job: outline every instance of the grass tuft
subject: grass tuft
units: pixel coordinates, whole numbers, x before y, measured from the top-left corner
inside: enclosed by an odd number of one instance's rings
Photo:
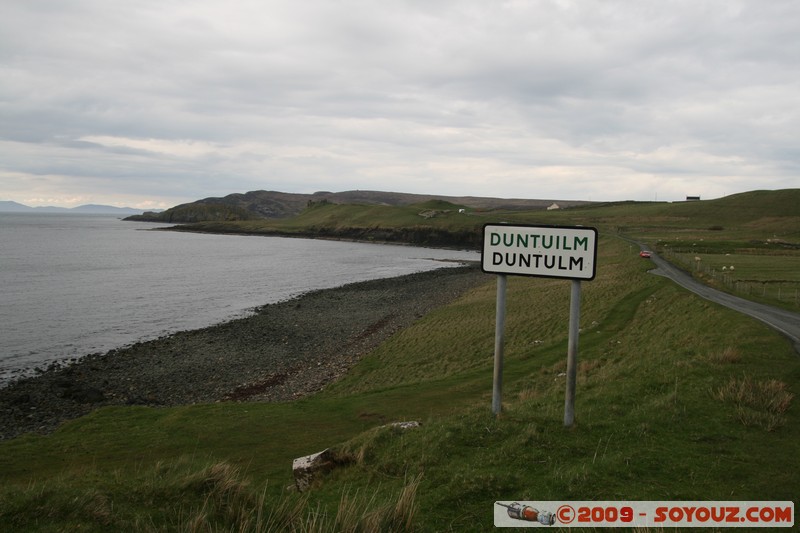
[[[716,398],[722,401],[733,403],[736,407],[738,418],[744,426],[754,426],[773,431],[785,424],[785,413],[788,409],[795,394],[788,391],[786,383],[775,379],[757,381],[748,376],[742,378],[732,377],[727,384],[717,389],[714,394]]]
[[[729,346],[720,351],[711,353],[708,358],[712,363],[720,365],[729,364],[736,364],[742,362],[742,357],[740,351],[734,347]]]

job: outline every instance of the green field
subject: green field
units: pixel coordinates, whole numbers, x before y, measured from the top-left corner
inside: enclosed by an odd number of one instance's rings
[[[800,454],[800,415],[795,399],[800,383],[800,359],[789,341],[760,322],[701,299],[646,271],[652,267],[619,234],[637,238],[658,249],[680,237],[710,244],[700,263],[729,262],[752,279],[777,279],[798,273],[798,247],[763,248],[748,263],[738,244],[775,239],[788,244],[800,242],[798,190],[754,194],[745,205],[764,204],[747,212],[733,200],[687,204],[622,204],[553,212],[461,213],[451,209],[427,221],[458,231],[479,228],[488,221],[592,225],[600,229],[597,278],[583,284],[580,346],[575,427],[564,429],[563,416],[569,281],[511,277],[508,284],[503,413],[495,419],[491,414],[495,279],[400,331],[362,360],[345,378],[309,399],[283,404],[222,403],[171,408],[119,407],[101,409],[46,436],[28,435],[0,443],[0,522],[11,531],[118,530],[161,531],[484,531],[492,529],[495,500],[793,500],[800,490],[795,462]],[[421,209],[322,205],[281,228],[313,223],[318,227],[367,227],[418,224]],[[331,447],[341,465],[320,478],[309,492],[298,494],[292,488],[291,459]],[[403,431],[384,424],[417,419],[423,426]],[[248,221],[250,232],[275,230],[276,224]]]

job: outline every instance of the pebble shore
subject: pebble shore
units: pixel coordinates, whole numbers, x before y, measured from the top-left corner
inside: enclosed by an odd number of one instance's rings
[[[471,288],[491,280],[477,265],[444,268],[393,278],[368,281],[308,293],[291,300],[264,306],[250,316],[197,330],[187,331],[100,354],[89,355],[65,368],[50,368],[36,376],[19,380],[0,390],[0,441],[28,432],[49,433],[65,421],[82,416],[102,406],[113,405],[169,406],[224,401],[288,401],[312,394],[343,375],[365,354],[395,332],[406,327],[430,311],[457,298]]]

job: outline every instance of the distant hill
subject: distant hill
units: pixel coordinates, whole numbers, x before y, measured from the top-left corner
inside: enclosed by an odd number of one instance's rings
[[[530,199],[508,199],[465,196],[461,197],[361,190],[338,192],[323,191],[307,194],[260,190],[243,193],[230,194],[224,197],[212,197],[173,207],[161,213],[145,213],[139,216],[128,217],[132,220],[139,220],[165,222],[187,222],[289,218],[298,214],[310,205],[323,201],[336,204],[358,204],[399,206],[424,203],[431,200],[444,201],[477,209],[496,209],[519,210],[545,209],[555,203],[562,207],[571,207],[589,204],[591,202]]]
[[[104,205],[89,204],[80,206],[73,208],[66,208],[50,206],[40,207],[32,207],[12,201],[0,201],[0,212],[23,213],[59,213],[68,214],[72,213],[77,214],[110,214],[124,216],[142,214],[145,210],[126,207],[119,207]]]
[[[32,210],[32,208],[16,202],[10,201],[0,201],[0,212],[23,212]]]

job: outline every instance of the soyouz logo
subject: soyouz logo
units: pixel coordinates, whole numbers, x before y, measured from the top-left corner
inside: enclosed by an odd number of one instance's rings
[[[545,501],[537,502],[523,501],[505,502],[497,501],[494,507],[494,526],[499,527],[546,527],[551,525],[565,527],[741,527],[749,528],[764,527],[794,527],[794,503],[790,501],[679,501],[670,502],[650,501],[617,502],[613,501]]]

